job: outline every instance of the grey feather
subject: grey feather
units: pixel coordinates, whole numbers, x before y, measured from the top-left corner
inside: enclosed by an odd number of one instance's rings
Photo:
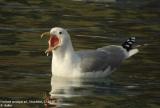
[[[80,51],[76,53],[81,57],[81,68],[83,72],[90,72],[99,71],[103,71],[109,66],[111,67],[111,71],[112,70],[118,67],[121,63],[126,57],[125,51],[121,46],[109,45],[111,46],[107,46],[100,48],[99,48],[96,50],[90,50]]]

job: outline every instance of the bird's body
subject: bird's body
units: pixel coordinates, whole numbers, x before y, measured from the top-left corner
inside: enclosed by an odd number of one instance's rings
[[[129,42],[125,42],[122,46],[111,45],[102,47],[95,50],[94,50],[74,51],[74,49],[71,42],[70,37],[67,31],[61,28],[57,27],[52,29],[51,29],[50,33],[51,37],[49,41],[49,47],[47,51],[52,51],[52,75],[56,76],[67,77],[104,77],[111,73],[114,70],[127,58],[137,53],[138,51],[138,49],[131,49],[132,45],[131,43],[129,39]],[[131,44],[129,47],[128,44],[128,43]],[[57,37],[55,41],[55,36]]]

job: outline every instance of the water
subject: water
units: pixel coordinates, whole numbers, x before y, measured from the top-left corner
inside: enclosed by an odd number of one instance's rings
[[[4,0],[0,0],[0,80],[0,98],[8,97],[16,99],[34,99],[43,100],[44,94],[49,92],[53,87],[58,102],[57,107],[82,108],[160,108],[160,91],[159,69],[160,61],[160,37],[159,39],[160,31],[160,9],[159,0],[153,0],[148,1],[144,0],[104,0],[56,0],[52,1],[48,0],[18,0],[14,1]],[[72,40],[75,50],[88,49],[95,49],[107,45],[114,44],[119,45],[126,39],[131,36],[135,36],[137,39],[137,44],[146,44],[148,45],[140,48],[140,53],[127,60],[111,75],[106,78],[96,79],[71,79],[53,78],[53,84],[51,88],[50,84],[51,76],[50,68],[51,56],[47,57],[44,53],[47,47],[47,38],[42,40],[40,38],[40,34],[55,26],[59,26],[67,29],[71,35]],[[43,103],[35,104],[28,103],[26,104],[16,104],[15,108],[31,108],[35,107],[40,108],[44,108]]]

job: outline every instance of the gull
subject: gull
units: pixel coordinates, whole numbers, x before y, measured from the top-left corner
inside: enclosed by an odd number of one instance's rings
[[[105,77],[118,68],[121,63],[128,58],[129,58],[139,52],[138,48],[133,48],[133,44],[135,43],[135,37],[132,37],[127,40],[121,45],[110,45],[106,46],[93,50],[90,49],[86,50],[79,51],[75,51],[72,45],[71,39],[69,34],[66,29],[59,27],[54,27],[48,32],[42,33],[41,38],[45,36],[49,36],[48,45],[48,50],[47,48],[46,53],[48,56],[51,51],[52,55],[52,59],[51,68],[52,74],[53,76],[68,77],[74,77],[72,78],[79,77],[89,77],[94,78],[101,77]]]

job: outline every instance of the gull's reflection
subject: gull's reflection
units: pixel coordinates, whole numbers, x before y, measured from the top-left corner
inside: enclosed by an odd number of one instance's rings
[[[58,77],[52,76],[51,79],[51,87],[50,96],[47,97],[45,101],[46,101],[46,105],[47,107],[45,108],[54,108],[62,106],[69,106],[73,104],[67,103],[65,103],[64,100],[63,102],[64,98],[69,98],[79,96],[81,95],[75,92],[75,88],[81,87],[82,83],[81,85],[81,80],[83,79],[77,78],[70,78]]]
[[[79,78],[65,78],[52,76],[51,81],[51,90],[50,95],[56,97],[71,97],[75,96],[74,89],[74,88],[82,86],[81,85],[81,79]]]

